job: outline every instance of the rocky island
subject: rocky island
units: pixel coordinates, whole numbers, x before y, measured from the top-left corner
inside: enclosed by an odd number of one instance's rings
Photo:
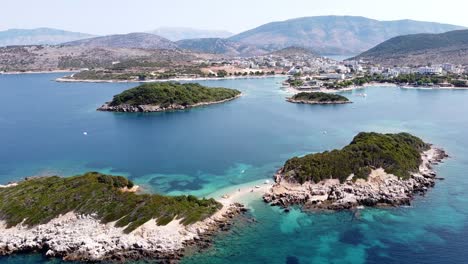
[[[179,259],[188,245],[206,246],[213,234],[229,225],[230,218],[246,210],[239,204],[224,205],[212,199],[199,199],[193,196],[165,196],[154,194],[137,194],[135,185],[125,177],[108,175],[92,172],[81,175],[65,178],[55,176],[34,178],[0,187],[0,256],[28,252],[39,252],[51,257],[60,257],[66,260],[91,261],[121,261],[129,259],[155,259],[162,262],[168,262]]]
[[[125,91],[115,96],[111,102],[106,103],[97,110],[102,111],[125,112],[156,112],[180,110],[207,105],[226,102],[237,98],[241,96],[241,92],[235,89],[221,88],[210,88],[194,83],[189,83],[183,84],[171,82],[164,82],[162,83],[152,83],[144,84],[134,88]]]
[[[333,94],[320,92],[301,92],[287,99],[288,102],[304,104],[342,104],[351,103],[348,98],[345,97],[337,94]]]
[[[424,142],[420,139],[407,133],[391,134],[367,133],[359,133],[350,144],[342,149],[307,155],[303,157],[295,157],[287,161],[275,176],[275,185],[263,197],[265,202],[284,207],[286,208],[291,205],[301,205],[306,209],[317,209],[332,210],[349,209],[361,206],[392,206],[409,205],[414,195],[418,193],[424,194],[429,188],[434,186],[437,178],[431,166],[448,157],[444,151]]]

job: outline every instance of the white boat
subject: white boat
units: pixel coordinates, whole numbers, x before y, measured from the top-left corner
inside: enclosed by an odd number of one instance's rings
[[[83,135],[85,135],[85,136],[89,134],[85,131],[84,133],[83,131]]]

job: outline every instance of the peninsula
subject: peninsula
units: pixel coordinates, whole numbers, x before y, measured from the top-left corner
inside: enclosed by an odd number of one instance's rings
[[[436,148],[416,137],[407,133],[391,134],[367,133],[362,132],[357,135],[350,144],[342,149],[307,155],[303,157],[295,157],[287,161],[275,176],[275,184],[268,193],[263,196],[265,202],[284,207],[297,204],[302,205],[306,209],[321,209],[330,210],[349,209],[361,206],[392,206],[409,205],[414,194],[426,192],[429,187],[433,187],[437,178],[432,166],[448,156],[443,150]]]
[[[164,196],[156,194],[137,194],[135,185],[125,177],[106,175],[95,172],[66,178],[56,176],[32,178],[13,184],[0,187],[0,256],[26,252],[39,252],[51,257],[61,257],[65,260],[94,261],[122,261],[128,259],[157,259],[162,261],[178,259],[184,254],[183,249],[189,245],[204,246],[210,241],[210,236],[229,225],[230,218],[246,210],[239,204],[223,204],[213,199],[199,199],[193,196]]]
[[[351,103],[348,98],[345,97],[337,94],[333,94],[321,92],[301,92],[287,99],[288,102],[304,104],[342,104]]]
[[[188,83],[184,84],[168,82],[162,83],[152,83],[144,84],[134,88],[125,91],[115,96],[111,102],[106,103],[96,110],[102,111],[125,112],[155,112],[181,110],[195,107],[226,102],[237,98],[241,96],[241,92],[235,89],[221,88],[210,88],[194,83]]]

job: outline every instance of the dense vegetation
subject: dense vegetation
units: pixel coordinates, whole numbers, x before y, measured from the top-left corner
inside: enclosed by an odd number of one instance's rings
[[[194,83],[181,84],[177,83],[167,82],[165,83],[158,83],[144,84],[134,88],[125,91],[115,96],[110,104],[111,106],[115,106],[123,104],[136,105],[159,105],[162,107],[166,107],[173,104],[185,106],[193,105],[198,103],[211,102],[215,102],[233,98],[241,94],[241,92],[237,90],[224,88],[210,88]]]
[[[290,98],[293,100],[300,100],[316,102],[349,102],[349,99],[343,96],[337,94],[333,94],[320,92],[301,92]]]
[[[128,187],[133,187],[133,183],[122,176],[113,176],[92,172],[81,175],[65,178],[55,176],[30,179],[19,183],[16,187],[0,188],[0,219],[6,221],[9,227],[15,226],[24,220],[24,224],[31,226],[48,222],[52,219],[71,211],[81,214],[96,214],[105,223],[116,221],[116,226],[125,227],[125,232],[130,232],[146,222],[154,218],[159,225],[164,225],[176,218],[181,219],[183,224],[190,224],[206,218],[221,208],[221,204],[212,199],[198,199],[193,196],[180,196],[172,197],[153,194],[138,194],[131,192],[123,192],[121,188]]]
[[[299,87],[304,85],[304,81],[300,79],[295,78],[291,78],[286,81],[287,82],[293,87]]]
[[[420,139],[407,133],[391,134],[368,133],[360,132],[349,145],[340,150],[327,151],[322,153],[312,154],[301,157],[295,157],[287,161],[284,166],[284,172],[285,176],[301,183],[308,181],[319,182],[323,180],[332,178],[339,179],[342,183],[352,174],[354,174],[354,179],[360,178],[367,179],[370,173],[372,168],[382,168],[387,172],[402,178],[406,179],[410,177],[410,173],[417,171],[421,162],[421,158],[420,153],[428,149],[429,145],[425,143]]]

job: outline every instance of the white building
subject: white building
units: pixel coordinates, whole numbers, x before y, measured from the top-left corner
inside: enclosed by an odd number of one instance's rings
[[[409,74],[413,73],[413,70],[411,68],[407,67],[397,67],[393,69],[396,71],[398,71],[399,74]]]
[[[447,72],[454,72],[456,68],[456,66],[452,64],[448,63],[444,63],[443,65],[442,63],[442,69]]]
[[[300,67],[295,67],[297,66],[293,67],[288,71],[289,76],[290,75],[293,75],[298,73],[302,73],[302,71]]]
[[[382,74],[383,70],[381,68],[377,67],[371,67],[370,70],[370,74]]]
[[[328,73],[330,74],[325,74],[324,77],[328,79],[339,80],[344,80],[345,78],[345,74],[333,73]]]
[[[442,67],[438,66],[427,66],[425,67],[421,67],[418,69],[418,73],[424,75],[437,75],[442,74]]]

